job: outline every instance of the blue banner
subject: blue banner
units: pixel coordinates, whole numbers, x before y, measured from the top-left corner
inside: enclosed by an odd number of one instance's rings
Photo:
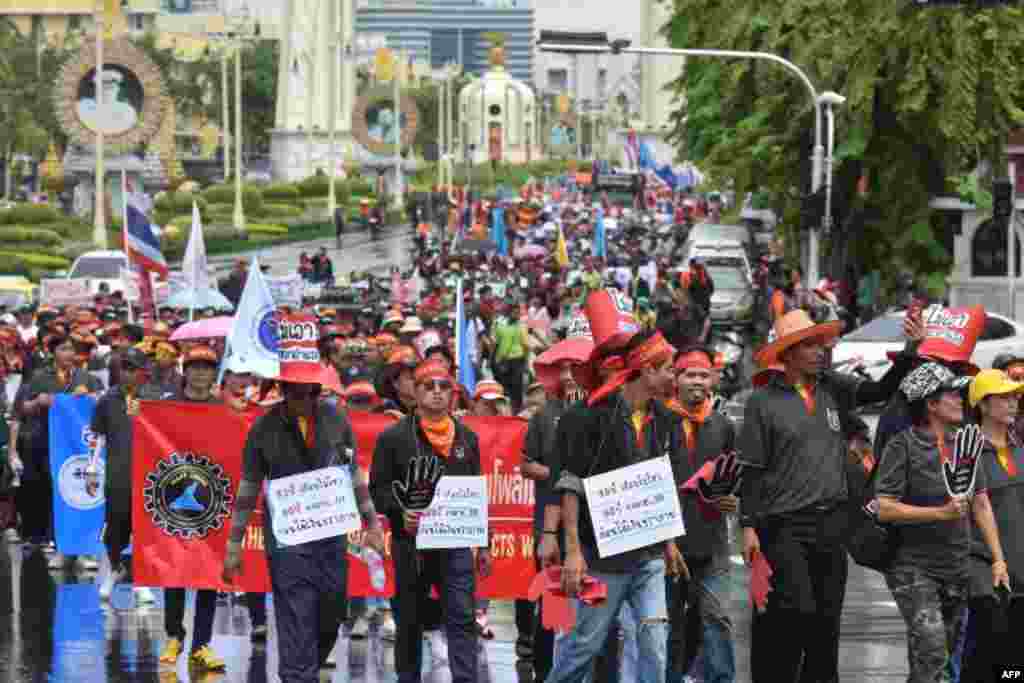
[[[49,449],[53,486],[55,540],[58,551],[67,555],[99,555],[105,551],[100,537],[104,523],[105,509],[102,483],[94,495],[86,489],[86,470],[94,437],[89,426],[97,403],[93,397],[56,394],[49,415]],[[101,465],[98,480],[103,481],[104,473]]]

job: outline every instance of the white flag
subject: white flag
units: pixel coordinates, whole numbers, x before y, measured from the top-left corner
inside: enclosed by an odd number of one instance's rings
[[[194,294],[194,300],[199,301],[211,287],[199,208],[194,201],[191,231],[182,264],[183,273],[185,277],[187,286]]]
[[[264,279],[257,258],[253,259],[227,342],[227,351],[223,368],[239,373],[250,373],[265,378],[276,378],[280,373],[278,350],[278,335],[275,305],[268,286]]]

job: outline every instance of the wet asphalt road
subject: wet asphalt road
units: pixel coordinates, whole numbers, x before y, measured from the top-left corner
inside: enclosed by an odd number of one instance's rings
[[[119,585],[109,605],[100,604],[95,573],[48,571],[44,553],[26,551],[19,543],[0,546],[0,681],[128,682],[222,681],[257,683],[275,680],[277,655],[272,616],[267,643],[252,645],[248,611],[239,599],[222,599],[215,615],[213,649],[228,662],[225,674],[200,674],[189,670],[183,657],[176,667],[161,666],[157,660],[165,640],[159,590],[156,604],[137,606],[130,585]],[[840,657],[840,680],[870,683],[893,682],[906,680],[905,629],[880,575],[852,565],[844,613]],[[322,671],[321,681],[361,683],[394,683],[393,646],[371,630],[369,639],[340,638],[336,647],[337,669]],[[491,619],[497,638],[481,644],[483,655],[480,659],[481,683],[527,683],[532,680],[528,666],[517,664],[514,648],[516,634],[510,602],[492,602]],[[746,571],[735,557],[728,598],[735,627],[738,681],[749,681],[749,608]],[[451,683],[445,671],[430,671],[429,657],[424,660],[425,683]]]

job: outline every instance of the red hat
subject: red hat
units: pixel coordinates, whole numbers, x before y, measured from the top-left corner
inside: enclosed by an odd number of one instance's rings
[[[364,397],[369,398],[372,404],[380,404],[380,399],[375,388],[371,382],[363,380],[353,382],[344,390],[344,398],[351,399],[354,397]]]
[[[939,306],[930,306],[922,312],[922,320],[926,329],[925,338],[918,347],[917,352],[919,356],[951,364],[960,363],[966,366],[967,374],[974,375],[980,370],[970,360],[978,340],[985,326],[987,316],[984,306],[978,305],[973,307],[953,308],[946,308]],[[886,355],[893,361],[899,352],[891,352]]]
[[[590,326],[585,316],[577,315],[570,321],[566,338],[554,345],[536,358],[534,362],[534,371],[538,382],[543,385],[548,393],[555,395],[559,393],[559,366],[564,362],[570,362],[574,364],[581,364],[587,362],[594,350],[594,343],[590,330]]]
[[[631,350],[625,356],[621,369],[617,369],[604,383],[599,385],[600,379],[596,373],[586,371],[587,367],[593,369],[593,361],[574,369],[574,376],[583,388],[591,392],[588,401],[588,405],[594,405],[631,380],[642,370],[672,359],[675,354],[675,349],[663,336],[660,332],[656,332],[642,343]]]
[[[623,294],[617,290],[604,289],[593,292],[588,296],[584,306],[585,313],[588,320],[596,353],[604,354],[608,351],[625,347],[635,334],[640,331],[640,326],[633,313],[633,306]]]
[[[696,348],[687,350],[678,356],[674,364],[674,368],[677,373],[687,369],[697,367],[710,370],[714,365],[714,356],[708,350],[700,348]]]
[[[635,334],[639,333],[640,327],[632,312],[632,306],[623,294],[616,290],[597,290],[588,296],[584,306],[584,310],[592,335],[594,347],[588,359],[572,370],[577,383],[587,391],[594,391],[601,383],[599,370],[612,354],[625,347]],[[617,372],[622,372],[625,368],[624,364],[611,368]]]
[[[316,319],[312,314],[298,313],[281,317],[278,326],[278,352],[280,367],[279,375],[273,379],[283,382],[305,384],[318,384],[342,394],[339,377],[333,367],[322,362],[318,348],[319,338],[319,330]]]
[[[485,400],[497,400],[506,398],[504,387],[499,382],[492,380],[482,380],[476,384],[473,399],[474,401]]]
[[[436,359],[422,361],[417,367],[414,374],[414,380],[418,384],[434,380],[447,380],[451,381],[451,377],[447,365]]]

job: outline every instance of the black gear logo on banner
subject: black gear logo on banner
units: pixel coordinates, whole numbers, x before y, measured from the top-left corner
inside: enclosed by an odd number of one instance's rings
[[[222,529],[230,514],[233,497],[230,480],[224,472],[223,467],[202,455],[175,452],[158,462],[155,470],[147,474],[143,490],[145,511],[151,516],[155,524],[169,535],[185,539],[203,539],[213,531]]]

